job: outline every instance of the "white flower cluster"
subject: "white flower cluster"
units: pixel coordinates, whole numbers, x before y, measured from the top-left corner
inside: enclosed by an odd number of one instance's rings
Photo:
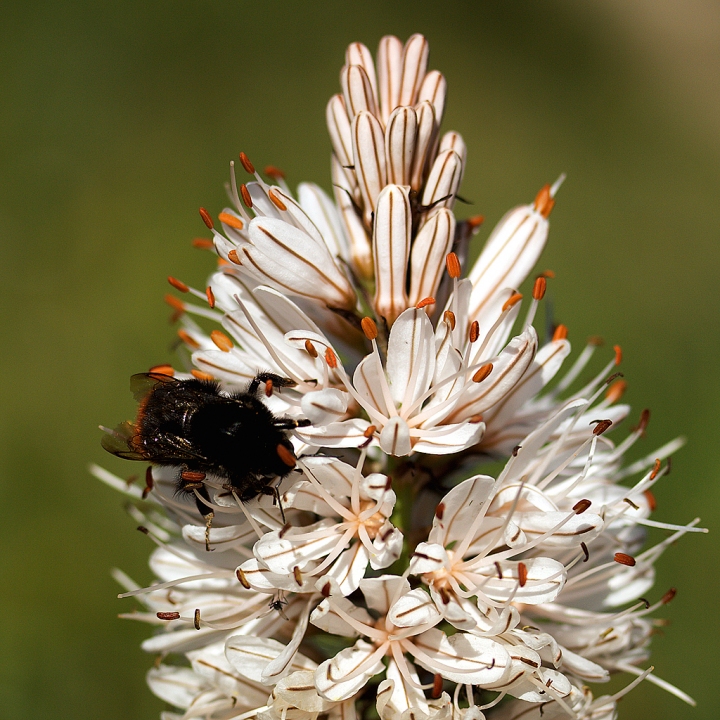
[[[301,184],[294,198],[276,168],[266,169],[267,183],[242,153],[241,166],[256,179],[238,186],[232,169],[231,206],[220,213],[221,232],[203,209],[221,264],[203,293],[170,279],[175,288],[198,295],[207,305],[173,299],[195,377],[218,379],[227,390],[243,389],[259,370],[293,380],[294,386],[266,394],[269,407],[279,416],[311,421],[290,433],[298,464],[279,488],[280,508],[268,495],[242,504],[221,479],[206,478],[202,500],[211,511],[203,518],[192,498],[177,494],[177,467],[153,467],[142,491],[97,468],[95,474],[144,503],[132,511],[157,547],[150,561],[157,583],[142,589],[118,573],[127,593],[144,603],[145,611],[129,614],[160,629],[142,647],[159,658],[147,679],[153,692],[174,707],[162,719],[352,720],[356,717],[386,720],[551,720],[558,718],[612,720],[618,697],[645,678],[688,698],[644,668],[655,623],[648,615],[675,595],[672,589],[652,604],[641,597],[653,586],[654,562],[669,544],[696,525],[672,526],[652,521],[652,486],[668,473],[677,441],[628,466],[623,454],[645,431],[648,415],[617,445],[607,435],[630,411],[620,400],[626,383],[611,374],[621,359],[619,348],[594,378],[570,394],[598,344],[592,342],[549,390],[571,348],[562,324],[542,344],[532,323],[552,273],[537,275],[524,319],[518,289],[540,257],[560,180],[502,218],[469,272],[463,273],[468,244],[482,219],[456,220],[453,211],[466,160],[466,147],[457,132],[440,133],[447,83],[438,71],[427,71],[428,42],[417,34],[404,43],[394,37],[382,38],[375,63],[365,45],[350,45],[341,74],[342,92],[328,102],[334,200],[314,184]],[[597,697],[587,684],[603,683],[618,670],[636,678],[617,694]],[[669,530],[667,539],[643,551],[646,525]],[[486,459],[500,460],[496,474],[470,474]],[[207,334],[191,315],[215,320],[223,327]]]

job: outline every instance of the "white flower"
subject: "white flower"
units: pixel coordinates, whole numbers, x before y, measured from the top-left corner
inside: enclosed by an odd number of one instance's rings
[[[545,245],[559,181],[504,216],[464,278],[462,267],[479,219],[457,221],[453,212],[468,153],[457,132],[440,133],[447,87],[442,74],[427,70],[428,42],[416,34],[404,44],[390,36],[381,39],[376,66],[365,45],[350,45],[341,74],[341,91],[326,106],[332,146],[333,199],[314,184],[302,183],[294,197],[278,170],[268,169],[269,184],[241,152],[241,165],[255,180],[239,185],[231,172],[230,202],[215,221],[201,209],[221,262],[203,293],[171,278],[174,288],[203,300],[202,305],[169,298],[179,317],[191,375],[219,380],[226,389],[244,389],[260,370],[291,380],[277,393],[267,381],[265,402],[279,416],[305,421],[289,434],[297,459],[275,494],[243,503],[227,477],[203,476],[202,517],[191,493],[177,493],[177,467],[149,468],[144,491],[97,467],[94,474],[138,503],[129,512],[156,546],[149,563],[157,581],[145,589],[116,572],[125,592],[142,603],[143,611],[127,614],[159,629],[142,647],[160,657],[182,656],[186,664],[160,662],[147,674],[151,690],[181,713],[163,712],[163,719],[353,720],[376,713],[382,720],[616,720],[618,699],[645,679],[693,702],[647,667],[654,612],[675,597],[672,589],[650,604],[656,559],[680,536],[701,528],[654,522],[652,487],[667,474],[678,440],[627,466],[623,455],[646,431],[649,414],[617,446],[608,437],[630,411],[620,400],[626,383],[613,375],[621,350],[576,392],[567,392],[591,361],[597,342],[590,343],[551,388],[571,348],[563,325],[542,343],[532,323],[551,272],[536,276],[524,319],[518,287],[528,278]],[[596,697],[586,684],[606,682],[617,671],[635,678],[616,694]],[[500,471],[478,473],[475,462],[488,456],[505,460]],[[646,526],[668,531],[666,538],[644,549]],[[223,327],[206,332],[193,315]],[[637,474],[635,485],[619,484]]]

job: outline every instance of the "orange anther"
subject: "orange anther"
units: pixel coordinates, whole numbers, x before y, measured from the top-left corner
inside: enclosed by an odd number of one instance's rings
[[[208,302],[209,305],[211,309],[215,307],[215,297],[211,287],[207,285],[206,290],[206,295]]]
[[[269,165],[265,167],[264,172],[266,175],[274,179],[285,179],[285,173],[280,169],[275,166]]]
[[[544,297],[546,290],[546,285],[547,285],[545,277],[541,275],[536,278],[533,288],[532,295],[533,299],[539,301]]]
[[[477,215],[467,219],[466,221],[471,230],[475,230],[479,228],[483,223],[485,218],[481,215]]]
[[[287,207],[283,201],[279,198],[275,192],[272,189],[268,191],[268,196],[271,201],[278,209],[282,211],[286,211]]]
[[[229,352],[233,347],[233,343],[229,337],[221,331],[217,330],[213,330],[210,335],[212,341],[221,351],[225,352]]]
[[[318,357],[318,353],[316,349],[310,340],[306,338],[304,345],[306,350],[311,357],[316,358]]]
[[[442,519],[444,515],[445,508],[445,504],[446,503],[442,502],[437,505],[435,513],[435,517],[439,520],[443,520]]]
[[[613,423],[608,419],[598,421],[593,430],[593,433],[596,437],[601,435],[610,428]]]
[[[321,590],[321,594],[324,598],[328,598],[331,594],[332,588],[330,583],[326,582],[323,586]]]
[[[527,581],[528,574],[526,565],[521,562],[518,565],[518,579],[520,587],[524,587]]]
[[[149,373],[153,374],[166,375],[171,377],[174,376],[174,370],[172,366],[165,364],[154,366],[149,369]]]
[[[212,218],[208,212],[205,208],[202,207],[198,209],[202,219],[206,226],[210,229],[214,229],[214,224]]]
[[[189,346],[195,349],[199,349],[200,345],[188,332],[181,328],[177,332],[177,333],[181,340]]]
[[[676,588],[670,588],[663,596],[660,601],[663,605],[667,604],[673,600],[677,593]]]
[[[506,311],[515,305],[521,300],[523,296],[519,293],[514,293],[506,300],[502,307],[502,312]]]
[[[618,552],[614,554],[614,561],[620,564],[627,566],[632,567],[636,565],[636,560],[631,556],[624,553]]]
[[[421,309],[428,306],[434,305],[436,302],[435,298],[431,297],[426,297],[418,302],[416,305],[416,309]]]
[[[187,482],[194,483],[200,483],[205,480],[206,476],[205,472],[197,471],[188,471],[190,470],[181,472],[181,479]]]
[[[490,375],[493,369],[493,363],[487,363],[478,369],[472,378],[473,382],[480,383]]]
[[[274,385],[273,380],[270,378],[266,380],[265,385],[265,394],[268,398],[272,397],[274,389]]]
[[[208,250],[213,249],[214,245],[213,241],[209,239],[203,238],[196,238],[192,240],[192,246],[198,249]]]
[[[451,330],[454,330],[456,325],[456,319],[455,315],[452,311],[448,310],[444,312],[443,318],[445,322],[449,325]]]
[[[560,324],[555,329],[552,340],[554,342],[564,340],[568,337],[568,329],[566,325]]]
[[[441,697],[443,688],[443,678],[441,674],[435,672],[433,679],[433,684],[431,697],[434,699],[438,699]]]
[[[240,260],[236,249],[233,249],[228,252],[228,259],[233,263],[237,265],[242,265],[241,260]]]
[[[168,276],[168,282],[174,287],[181,292],[185,293],[189,292],[189,288],[186,284],[179,280],[171,276]]]
[[[377,429],[375,425],[369,425],[365,430],[363,433],[364,437],[368,438],[372,438]]]
[[[596,336],[590,336],[587,341],[587,344],[595,347],[599,347],[603,346],[605,342],[601,336],[594,335]]]
[[[179,619],[181,617],[179,612],[174,611],[164,612],[161,611],[156,613],[157,618],[161,620],[165,620],[170,621]]]
[[[613,348],[615,352],[615,364],[616,366],[620,364],[622,360],[622,350],[620,346],[618,345],[614,345]]]
[[[338,362],[337,357],[332,349],[328,347],[325,351],[325,359],[329,367],[333,369],[338,367]]]
[[[170,294],[166,294],[164,297],[164,301],[179,313],[183,313],[186,308],[185,303],[178,298]]]
[[[474,320],[471,324],[469,330],[469,339],[470,343],[474,343],[478,340],[480,331],[478,321]]]
[[[555,273],[553,270],[547,269],[541,273],[541,277],[542,276],[548,279],[554,279],[555,277]]]
[[[255,170],[254,166],[248,158],[244,152],[239,152],[239,159],[244,169],[250,174],[255,174]]]
[[[656,459],[654,463],[654,465],[649,477],[650,480],[654,480],[658,475],[661,469],[661,461],[660,459]]]
[[[226,225],[239,230],[243,228],[244,224],[242,220],[231,214],[225,212],[221,212],[218,217],[219,220]]]
[[[657,502],[654,495],[650,490],[645,490],[643,494],[648,504],[649,510],[653,513],[657,507]]]
[[[450,252],[446,257],[446,265],[447,271],[451,278],[456,279],[461,276],[461,268],[460,263],[458,257],[454,252]]]
[[[210,374],[196,369],[192,369],[191,374],[197,379],[207,381],[213,381],[216,379]]]
[[[283,463],[289,467],[293,468],[296,464],[296,458],[293,453],[289,448],[282,444],[277,444],[276,451],[278,456]]]
[[[298,586],[302,586],[302,584],[303,580],[301,571],[299,567],[300,566],[294,566],[293,569],[293,576]]]
[[[245,205],[249,209],[253,207],[253,202],[249,191],[246,185],[242,184],[240,187],[240,195]]]
[[[541,188],[536,197],[534,203],[534,209],[540,213],[543,217],[548,218],[555,204],[555,202],[550,193],[550,185],[546,185]]]
[[[616,380],[608,389],[605,394],[606,399],[611,403],[614,403],[621,399],[627,388],[627,382],[623,380]]]
[[[373,319],[369,317],[364,317],[361,321],[361,326],[365,335],[367,339],[372,341],[376,339],[378,335],[378,331],[377,326]]]

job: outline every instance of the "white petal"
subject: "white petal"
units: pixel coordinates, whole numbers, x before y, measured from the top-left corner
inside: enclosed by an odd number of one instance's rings
[[[405,420],[398,416],[389,419],[384,426],[380,434],[379,443],[382,450],[387,454],[399,457],[405,456],[411,453],[413,449],[411,444],[409,428]]]
[[[387,377],[393,400],[398,407],[409,406],[428,389],[434,373],[435,349],[433,328],[424,310],[409,308],[402,313],[394,323],[389,336],[386,367]]]
[[[441,500],[442,510],[438,509],[433,520],[433,528],[430,534],[431,542],[438,543],[442,546],[446,546],[450,543],[459,541],[465,538],[472,524],[489,500],[495,481],[491,476],[477,475],[462,482],[450,490]]]
[[[313,183],[301,183],[298,187],[298,198],[302,207],[319,231],[332,256],[342,258],[349,262],[350,256],[348,244],[342,229],[341,221],[336,207],[330,197],[318,186]]]
[[[351,131],[353,147],[353,160],[360,190],[364,205],[364,222],[370,227],[376,202],[382,188],[387,184],[385,160],[384,135],[383,128],[375,116],[367,112],[360,112],[352,121]]]
[[[352,165],[352,139],[349,120],[344,99],[342,95],[335,95],[329,100],[326,110],[326,119],[334,151],[339,163],[344,167]]]
[[[445,268],[445,259],[451,248],[454,239],[456,223],[453,213],[446,208],[442,208],[428,217],[418,234],[412,246],[411,257],[411,285],[408,299],[409,305],[415,305],[422,299],[435,296]]]
[[[285,651],[286,646],[279,642],[270,638],[256,637],[249,635],[237,635],[229,637],[224,648],[227,659],[237,672],[253,681],[265,684],[263,674],[268,665]],[[298,653],[289,667],[293,670],[311,670],[315,668],[315,664]]]
[[[417,102],[418,105],[425,101],[430,102],[433,106],[436,125],[438,128],[442,121],[447,91],[447,82],[443,75],[436,69],[427,73],[419,90]]]
[[[420,190],[429,171],[432,150],[434,145],[439,125],[434,107],[429,101],[423,101],[417,106],[416,111],[418,127],[416,137],[416,144],[411,181],[411,187],[416,193]]]
[[[378,114],[372,85],[365,68],[359,65],[347,65],[342,68],[340,77],[345,103],[349,118],[354,118],[358,113],[366,111],[374,115]]]
[[[377,83],[374,63],[373,62],[372,55],[367,47],[363,44],[359,42],[352,42],[346,50],[345,59],[345,65],[354,65],[361,66],[367,75],[375,98],[377,99]]]
[[[339,597],[335,595],[332,600],[332,604],[325,598],[313,611],[310,618],[310,622],[317,627],[326,632],[347,637],[358,637],[359,631],[336,612],[336,608],[361,623],[372,626],[374,622],[372,617],[362,608],[358,607],[344,597]]]
[[[413,446],[414,451],[429,454],[444,454],[462,451],[480,442],[485,431],[485,424],[465,422],[453,424],[441,425],[432,428],[419,430],[412,434],[417,434],[418,440]]]
[[[450,149],[439,154],[431,166],[427,182],[423,191],[422,202],[423,206],[444,207],[452,207],[462,179],[463,167],[461,157],[454,151]]]
[[[400,107],[393,112],[387,124],[385,132],[385,142],[387,177],[389,183],[403,186],[410,185],[417,131],[417,115],[412,107]]]
[[[314,425],[325,425],[341,419],[346,412],[349,396],[347,392],[332,388],[325,389],[306,393],[301,400],[301,408],[304,416],[310,420]]]
[[[407,106],[414,105],[417,100],[419,91],[425,76],[429,53],[429,45],[426,39],[420,34],[413,34],[406,43],[403,52],[403,64],[398,104]]]
[[[364,443],[367,439],[364,433],[369,426],[367,421],[360,419],[353,419],[346,421],[333,423],[320,427],[304,427],[295,429],[295,435],[308,444],[320,447],[357,447]]]
[[[377,197],[373,238],[373,256],[376,280],[376,288],[374,303],[377,313],[391,325],[399,314],[407,308],[406,275],[409,255],[412,218],[408,193],[408,189],[397,185],[387,185]]]
[[[383,122],[387,122],[390,115],[399,104],[400,89],[403,66],[403,43],[395,36],[385,36],[380,41],[377,55],[378,85],[382,117]]]
[[[405,594],[391,607],[387,617],[395,625],[399,627],[416,627],[426,624],[436,624],[442,620],[442,616],[438,611],[434,602],[427,592],[419,587]]]
[[[457,633],[448,639],[441,631],[432,629],[415,639],[414,643],[421,648],[427,658],[416,658],[417,662],[431,672],[437,672],[447,679],[459,683],[486,686],[498,683],[505,679],[510,665],[509,655],[503,646],[492,640],[463,633]]]
[[[351,697],[363,687],[371,677],[383,671],[384,667],[380,660],[369,665],[366,669],[351,680],[343,680],[361,666],[372,654],[375,649],[374,646],[362,640],[358,640],[354,646],[341,651],[333,658],[322,663],[315,672],[315,685],[320,695],[326,699],[336,702],[342,701]]]
[[[178,708],[186,708],[190,706],[197,695],[207,687],[207,680],[198,675],[189,668],[162,665],[157,668],[151,668],[147,674],[147,682],[152,692],[160,699]]]
[[[369,608],[383,615],[387,613],[394,599],[410,591],[410,586],[407,580],[402,577],[391,575],[385,575],[375,578],[366,578],[361,582],[360,587]]]
[[[491,234],[480,256],[469,273],[474,289],[471,305],[471,317],[479,322],[482,328],[492,324],[500,314],[501,306],[509,296],[523,281],[531,271],[544,247],[548,232],[548,221],[530,205],[524,205],[510,211],[500,221]]]
[[[410,572],[414,575],[427,574],[439,571],[450,566],[449,556],[444,548],[441,544],[421,542],[417,545],[410,562]]]

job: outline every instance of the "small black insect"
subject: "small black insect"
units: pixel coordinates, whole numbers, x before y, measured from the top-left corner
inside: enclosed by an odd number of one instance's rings
[[[217,382],[197,379],[179,380],[163,373],[149,372],[131,377],[131,388],[139,404],[136,422],[125,422],[112,431],[107,429],[101,443],[107,451],[122,458],[147,462],[162,466],[179,466],[178,491],[195,494],[198,510],[207,516],[212,510],[203,500],[210,501],[203,481],[208,474],[227,481],[228,490],[233,490],[242,502],[246,502],[262,494],[273,495],[279,501],[279,495],[275,481],[289,474],[295,466],[295,456],[286,431],[310,424],[308,420],[296,420],[275,416],[257,395],[261,382],[269,388],[294,386],[294,381],[269,373],[260,373],[250,382],[245,391],[224,393]]]

